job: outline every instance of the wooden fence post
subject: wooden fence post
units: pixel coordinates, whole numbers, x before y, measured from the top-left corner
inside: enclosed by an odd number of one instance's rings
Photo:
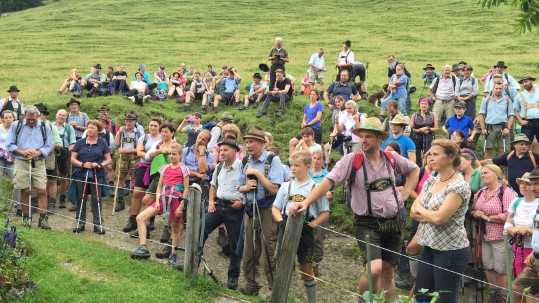
[[[298,246],[304,222],[304,213],[294,216],[289,216],[287,222],[279,255],[279,259],[277,260],[276,269],[274,273],[273,288],[270,302],[275,303],[283,303],[287,302],[292,273],[294,270]]]
[[[187,206],[187,219],[185,241],[184,271],[188,277],[197,278],[200,258],[199,250],[201,223],[201,201],[201,187],[195,184],[189,187],[189,190]]]

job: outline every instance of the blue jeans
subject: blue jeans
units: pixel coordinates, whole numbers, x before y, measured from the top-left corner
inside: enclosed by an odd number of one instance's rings
[[[418,289],[424,288],[430,290],[427,292],[440,292],[439,303],[451,303],[458,302],[462,274],[467,266],[469,259],[469,247],[455,250],[445,251],[436,250],[426,246],[420,255],[418,260],[427,262],[428,264],[419,261],[416,282],[415,292],[417,296],[415,300],[421,302],[430,300],[429,296],[418,295]],[[444,269],[450,270],[459,274],[455,274]],[[430,264],[437,266],[433,268]]]
[[[381,110],[386,111],[387,109],[387,103],[392,100],[396,100],[397,101],[399,105],[399,109],[402,114],[406,115],[408,114],[407,105],[407,95],[405,95],[399,98],[394,98],[392,94],[390,94],[387,98],[381,101],[380,108]]]
[[[235,209],[228,205],[219,203],[215,203],[216,211],[212,213],[209,212],[205,214],[204,244],[211,232],[212,232],[222,224],[224,224],[227,232],[230,248],[230,261],[228,271],[228,278],[238,278],[240,273],[240,267],[241,259],[237,256],[236,251],[237,244],[239,239],[241,224],[243,216],[243,208],[239,209]]]

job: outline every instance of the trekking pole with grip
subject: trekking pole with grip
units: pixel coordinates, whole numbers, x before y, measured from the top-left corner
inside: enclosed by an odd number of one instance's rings
[[[117,179],[115,185],[114,194],[114,198],[112,211],[112,215],[115,215],[115,209],[117,205],[118,193],[120,176],[120,172],[122,160],[122,153],[119,153],[119,155],[117,163]],[[124,134],[123,132],[120,136],[120,148],[123,148],[124,140]]]
[[[99,231],[101,232],[103,228],[102,222],[102,218],[100,200],[100,196],[98,182],[97,174],[97,170],[98,169],[94,168],[94,177],[95,185],[96,187],[95,192],[97,203],[98,212],[99,218]]]
[[[36,165],[35,164],[35,162],[31,159],[28,160],[29,174],[29,183],[28,192],[29,190],[28,199],[28,218],[30,224],[31,224],[32,216],[32,208],[31,203],[32,193],[31,195],[32,189],[32,166]]]
[[[89,173],[89,170],[87,170],[86,173],[85,180],[82,193],[81,194],[81,203],[79,211],[79,214],[77,218],[77,230],[80,224],[80,221],[82,210],[84,206],[85,194],[87,186]]]

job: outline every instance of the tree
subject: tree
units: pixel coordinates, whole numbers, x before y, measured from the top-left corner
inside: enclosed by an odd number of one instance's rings
[[[539,34],[539,1],[535,0],[512,0],[510,5],[514,8],[518,8],[521,12],[517,19],[517,23],[515,31],[519,34],[524,34],[530,32],[535,29],[536,34]],[[506,5],[510,4],[508,0],[478,0],[484,9],[484,7],[490,8],[493,6],[497,7],[502,4]]]
[[[0,12],[3,13],[19,11],[43,5],[42,0],[0,0]]]

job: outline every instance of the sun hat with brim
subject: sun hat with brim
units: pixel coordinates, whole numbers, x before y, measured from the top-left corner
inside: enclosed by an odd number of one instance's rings
[[[390,122],[390,124],[396,124],[407,125],[409,124],[406,120],[404,115],[402,114],[397,114]]]
[[[39,103],[34,105],[38,110],[40,113],[46,115],[47,117],[50,113],[47,108],[47,107],[42,104],[44,103]]]
[[[459,64],[453,64],[451,70],[453,72],[457,70],[461,70],[461,69]]]
[[[430,69],[435,70],[435,68],[432,64],[428,63],[423,69],[423,70]]]
[[[105,121],[108,125],[108,118],[107,116],[103,114],[99,114],[97,117],[97,120]]]
[[[270,70],[267,64],[263,63],[259,64],[259,69],[263,72],[268,72]]]
[[[516,178],[517,185],[518,183],[519,185],[522,181],[530,183],[531,181],[529,177],[531,173],[530,172],[526,172],[526,174],[525,172],[521,178]]]
[[[137,117],[135,113],[127,113],[124,118],[124,120],[137,120]]]
[[[110,110],[108,106],[104,104],[99,108],[99,111],[108,111]]]
[[[225,121],[232,123],[234,123],[234,119],[233,115],[229,112],[224,112],[221,117],[220,120]]]
[[[70,105],[75,103],[79,105],[80,107],[81,103],[81,102],[76,99],[73,98],[72,97],[68,103],[66,103],[66,106],[69,107]]]
[[[239,144],[238,146],[236,138],[231,136],[227,136],[221,141],[216,144],[220,147],[222,146],[220,145],[227,145],[233,148],[237,151],[241,150],[240,149]]]
[[[505,65],[504,61],[499,61],[494,65],[492,66],[495,67],[500,67],[505,69],[509,68]]]
[[[523,84],[524,81],[527,80],[535,81],[537,79],[528,74],[524,74],[518,82],[519,84]]]
[[[6,91],[9,92],[15,91],[20,92],[20,90],[16,87],[18,86],[10,86],[10,88]]]
[[[534,179],[539,178],[539,166],[537,167],[531,172],[527,178],[530,179]]]
[[[243,138],[244,140],[249,139],[254,139],[259,140],[263,142],[266,142],[264,130],[258,126],[253,126],[249,131],[248,133],[243,136]]]
[[[371,117],[364,119],[360,125],[360,127],[352,130],[352,133],[357,136],[359,136],[359,133],[364,130],[369,131],[375,132],[382,136],[382,139],[385,140],[389,137],[388,133],[384,131],[382,131],[382,125],[379,119],[375,117]]]
[[[512,144],[520,142],[526,142],[530,144],[532,143],[529,139],[525,134],[516,134],[514,140],[510,143]]]

